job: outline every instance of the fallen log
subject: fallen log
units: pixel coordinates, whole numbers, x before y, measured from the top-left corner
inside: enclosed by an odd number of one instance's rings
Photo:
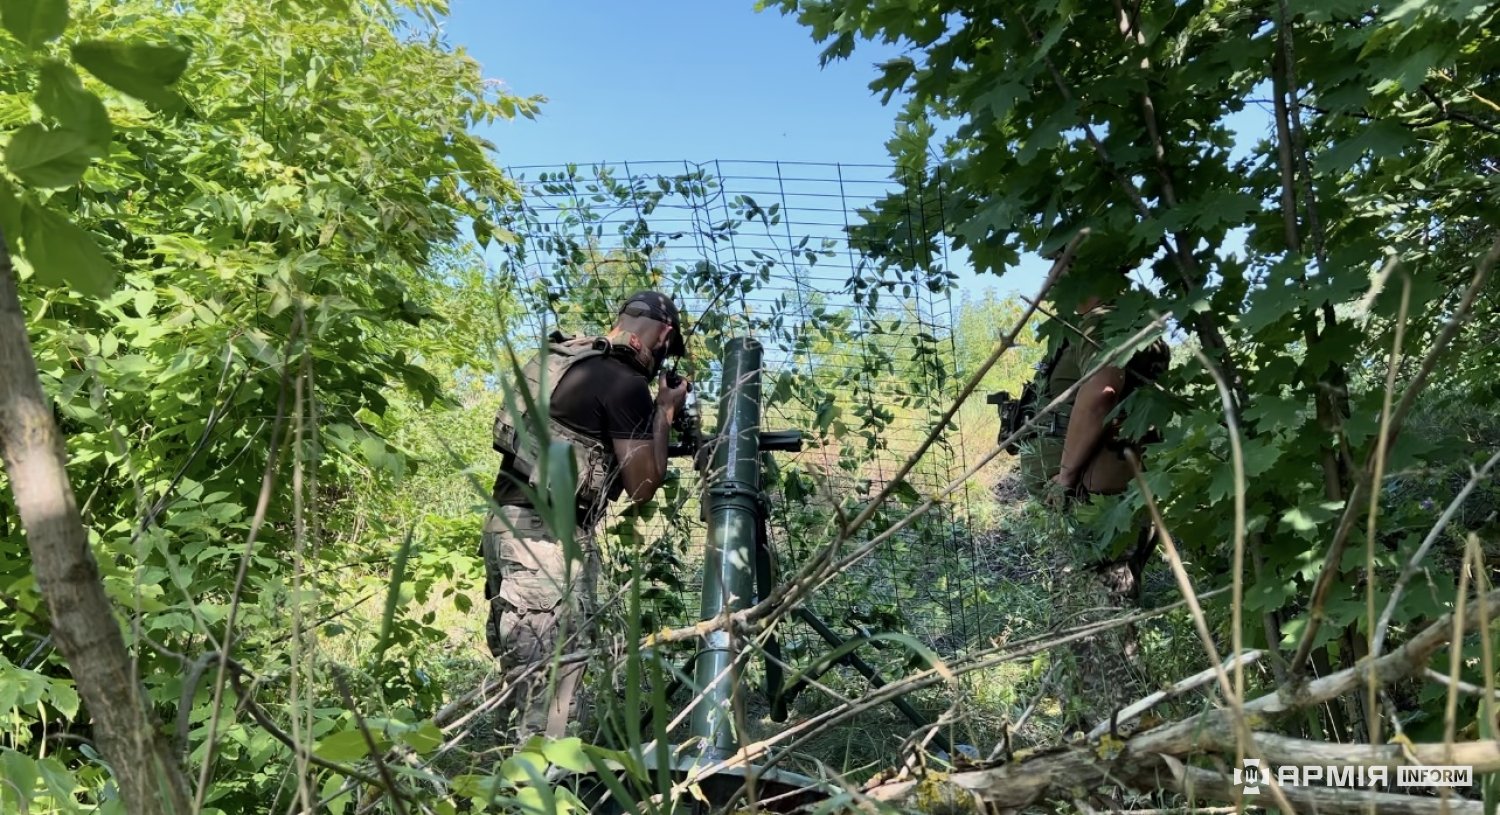
[[[1185,764],[1194,756],[1208,755],[1232,763],[1239,745],[1233,712],[1221,707],[1120,739],[1110,734],[1040,751],[1020,751],[998,766],[873,783],[864,791],[870,798],[921,811],[983,810],[1013,811],[1048,800],[1071,800],[1087,797],[1087,791],[1107,784],[1143,791],[1170,789],[1196,800],[1238,804],[1246,795],[1221,772]],[[1500,742],[1489,740],[1449,744],[1416,744],[1403,740],[1387,744],[1333,744],[1252,731],[1249,754],[1261,757],[1265,765],[1373,767],[1444,764],[1470,766],[1477,773],[1500,771]],[[1371,678],[1381,685],[1424,672],[1432,655],[1452,638],[1454,623],[1451,613],[1427,627],[1391,653],[1297,687],[1279,689],[1244,703],[1242,709],[1251,727],[1264,727],[1271,718],[1322,703],[1364,687]],[[1441,812],[1480,815],[1483,805],[1456,793],[1441,797],[1407,795],[1354,788],[1311,786],[1279,786],[1289,802],[1301,811],[1355,814],[1375,810],[1398,815],[1437,815]],[[1500,590],[1467,608],[1464,629],[1477,625],[1481,609],[1492,618],[1500,609]]]
[[[870,798],[920,812],[989,811],[1013,812],[1048,800],[1086,798],[1088,790],[1110,784],[1142,791],[1171,790],[1194,800],[1236,804],[1242,797],[1250,808],[1259,802],[1272,803],[1264,780],[1259,795],[1244,795],[1241,788],[1219,771],[1187,766],[1173,756],[1121,753],[1109,759],[1100,755],[1100,746],[1084,744],[1017,759],[1001,766],[948,774],[932,772],[919,779],[880,784],[864,791]],[[1278,746],[1276,764],[1335,766],[1396,766],[1435,763],[1416,759],[1428,758],[1461,765],[1473,762],[1475,773],[1500,770],[1500,749],[1494,741],[1455,744],[1453,762],[1445,760],[1446,744],[1391,745],[1333,745],[1257,733],[1259,743]],[[1376,812],[1400,815],[1482,815],[1482,803],[1450,794],[1446,804],[1439,797],[1398,794],[1351,787],[1299,786],[1282,785],[1279,789],[1300,812],[1361,814],[1373,804]]]

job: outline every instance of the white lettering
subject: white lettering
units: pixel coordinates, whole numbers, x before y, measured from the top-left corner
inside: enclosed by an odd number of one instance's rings
[[[1248,787],[1260,784],[1269,784],[1273,776],[1277,785],[1285,787],[1322,785],[1330,787],[1380,789],[1391,788],[1392,774],[1389,766],[1325,765],[1280,765],[1273,769],[1250,765],[1242,771],[1236,770],[1235,779]],[[1397,766],[1394,781],[1396,787],[1473,787],[1473,767],[1454,765]]]
[[[1449,765],[1433,765],[1431,766],[1403,766],[1398,768],[1396,785],[1406,787],[1472,787],[1472,767]]]

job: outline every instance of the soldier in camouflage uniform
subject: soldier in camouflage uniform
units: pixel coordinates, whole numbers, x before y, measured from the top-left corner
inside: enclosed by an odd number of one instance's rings
[[[552,656],[584,648],[594,610],[599,561],[592,533],[609,503],[624,493],[634,502],[649,501],[666,476],[669,427],[682,408],[689,385],[685,379],[671,387],[663,376],[653,397],[648,386],[668,356],[682,356],[684,348],[678,309],[668,296],[645,290],[627,298],[612,329],[602,338],[554,336],[546,353],[530,361],[524,369],[527,388],[536,396],[543,382],[550,391],[547,435],[571,446],[578,473],[575,538],[581,561],[571,562],[555,532],[549,529],[529,499],[526,488],[537,489],[537,461],[546,447],[533,430],[535,422],[502,408],[495,420],[495,447],[503,456],[493,493],[494,508],[487,519],[481,541],[489,610],[486,633],[490,650],[516,688],[511,708],[518,713],[517,740],[538,732],[559,738],[582,712],[577,698],[585,664],[557,665]]]
[[[1124,454],[1130,449],[1139,459],[1145,439],[1126,438],[1122,432],[1123,417],[1110,415],[1134,390],[1158,378],[1170,362],[1170,350],[1161,339],[1136,352],[1122,366],[1110,365],[1083,379],[1112,348],[1104,336],[1104,327],[1114,312],[1113,297],[1088,296],[1051,345],[1036,382],[1038,409],[1083,380],[1070,401],[1063,403],[1054,414],[1037,419],[1038,430],[1020,446],[1020,474],[1029,493],[1060,511],[1098,496],[1123,493],[1133,478],[1133,469]],[[1105,715],[1149,690],[1144,668],[1138,660],[1139,638],[1133,625],[1084,638],[1061,649],[1070,667],[1062,679],[1066,717],[1085,730],[1089,718]],[[1127,608],[1139,603],[1143,571],[1155,550],[1154,526],[1145,521],[1138,526],[1132,548],[1119,557],[1109,557],[1083,570],[1068,569],[1058,585],[1060,610],[1068,614],[1108,608]],[[1129,285],[1124,268],[1118,283]]]
[[[1139,459],[1146,439],[1125,438],[1121,432],[1124,417],[1110,414],[1139,387],[1158,379],[1170,363],[1170,349],[1160,338],[1131,355],[1123,366],[1107,365],[1079,385],[1071,400],[1037,422],[1039,429],[1022,447],[1020,470],[1026,489],[1035,497],[1058,509],[1072,502],[1086,502],[1091,495],[1112,495],[1124,492],[1133,477],[1133,470],[1125,455],[1128,449]],[[1089,296],[1078,306],[1076,318],[1066,330],[1067,336],[1054,341],[1039,374],[1037,404],[1039,409],[1076,384],[1111,350],[1102,340],[1103,326],[1115,310],[1099,296]],[[1136,547],[1123,560],[1104,565],[1102,572],[1123,566],[1129,570],[1113,579],[1121,584],[1117,590],[1133,598],[1138,592],[1141,571],[1155,546],[1150,525],[1142,527]],[[1121,269],[1121,282],[1129,281]]]

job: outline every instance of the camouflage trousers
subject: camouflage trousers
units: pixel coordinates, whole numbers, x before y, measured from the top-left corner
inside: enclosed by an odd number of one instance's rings
[[[591,639],[599,561],[592,537],[579,530],[578,540],[584,562],[568,562],[561,544],[546,527],[540,515],[528,508],[501,506],[488,516],[480,544],[486,570],[485,595],[489,605],[486,634],[489,649],[515,689],[508,711],[519,714],[515,732],[519,740],[540,732],[552,737],[564,737],[569,721],[577,721],[587,711],[579,698],[585,663],[559,665],[553,657],[585,648]]]
[[[1143,696],[1152,689],[1149,666],[1142,661],[1139,630],[1133,622],[1116,629],[1092,634],[1065,645],[1059,653],[1067,667],[1058,681],[1063,693],[1065,719],[1086,730],[1091,724]],[[1070,556],[1058,569],[1060,597],[1053,600],[1064,615],[1092,613],[1104,609],[1119,609],[1121,614],[1140,608],[1143,574],[1156,550],[1156,529],[1149,520],[1139,520],[1135,528],[1135,542],[1121,556],[1110,556],[1079,569]],[[1062,439],[1049,440],[1035,456],[1023,457],[1020,471],[1023,485],[1034,500],[1043,501],[1047,499],[1051,478],[1060,467]],[[1081,486],[1068,493],[1058,511],[1067,512],[1078,505],[1088,503],[1094,494]]]

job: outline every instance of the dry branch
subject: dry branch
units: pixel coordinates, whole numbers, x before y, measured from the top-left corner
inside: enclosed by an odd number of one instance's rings
[[[1088,739],[1096,739],[1111,731],[1111,727],[1128,722],[1160,703],[1195,689],[1213,681],[1219,673],[1255,663],[1265,652],[1258,650],[1253,650],[1237,656],[1231,656],[1218,668],[1210,668],[1179,681],[1167,688],[1153,693],[1122,709],[1109,721],[1099,723],[1088,734]]]
[[[840,531],[840,538],[848,539],[875,515],[882,503],[892,494],[931,447],[949,428],[951,422],[970,395],[976,390],[986,375],[1007,351],[1013,347],[1017,337],[1038,309],[1038,305],[1045,297],[1055,283],[1071,265],[1078,249],[1090,233],[1088,229],[1083,229],[1071,239],[1052,265],[1035,298],[1026,300],[1027,308],[1009,331],[994,347],[988,358],[971,375],[950,406],[934,425],[926,437],[881,490],[856,517]]]
[[[249,673],[238,663],[229,659],[229,681],[241,704],[258,725],[274,738],[289,748],[303,761],[369,785],[380,785],[380,780],[357,769],[321,758],[279,727],[256,701],[252,692],[244,687],[241,677]],[[203,664],[206,669],[209,660],[219,660],[218,653],[205,654]]]
[[[1446,687],[1454,687],[1458,692],[1470,695],[1484,696],[1488,695],[1496,701],[1500,701],[1500,692],[1491,692],[1482,687],[1466,682],[1453,680],[1446,675],[1429,668],[1424,673],[1425,677]]]
[[[1172,789],[1197,799],[1234,803],[1241,792],[1218,772],[1182,766],[1187,757],[1202,753],[1233,754],[1237,741],[1231,711],[1216,709],[1111,744],[1086,741],[1028,755],[1023,753],[1007,764],[937,777],[878,784],[865,792],[874,799],[893,802],[972,799],[999,810],[1016,809],[1050,798],[1071,800],[1077,790],[1111,784],[1142,790]],[[1500,770],[1500,743],[1490,740],[1451,744],[1332,744],[1257,732],[1253,739],[1269,764],[1392,767],[1421,764],[1471,765],[1476,773]],[[1301,710],[1356,690],[1371,679],[1381,685],[1423,672],[1432,654],[1451,640],[1455,627],[1454,615],[1446,615],[1389,654],[1306,684],[1294,699],[1289,693],[1270,693],[1243,704],[1248,724],[1262,725],[1268,716]],[[1379,811],[1425,815],[1441,812],[1444,800],[1350,789],[1310,787],[1279,787],[1280,792],[1298,809],[1327,813],[1360,812],[1375,804]],[[1500,591],[1493,591],[1461,615],[1464,630],[1476,624],[1481,615],[1492,616],[1500,609]],[[1483,812],[1480,803],[1449,797],[1446,811],[1456,813]]]
[[[1328,595],[1340,570],[1339,566],[1357,515],[1357,508],[1363,506],[1374,486],[1372,480],[1375,463],[1373,451],[1366,461],[1362,477],[1356,481],[1324,560],[1324,564],[1315,584],[1306,626],[1295,654],[1289,663],[1290,676],[1294,681],[1302,678],[1319,629],[1326,613],[1325,606]],[[1408,384],[1401,400],[1381,432],[1393,437],[1400,433],[1405,421],[1438,361],[1467,320],[1493,268],[1500,259],[1500,238],[1496,238],[1476,265],[1474,275],[1438,336],[1431,344],[1416,373]]]

